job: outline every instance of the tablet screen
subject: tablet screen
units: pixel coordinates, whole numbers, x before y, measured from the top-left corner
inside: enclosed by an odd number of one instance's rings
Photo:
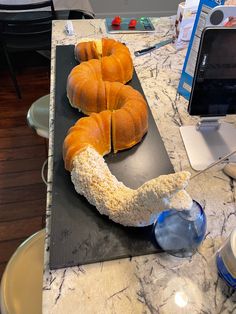
[[[236,114],[236,29],[224,27],[216,28],[207,28],[203,31],[199,48],[197,63],[195,71],[193,85],[190,98],[188,110],[190,115],[211,116],[223,116],[229,114]]]

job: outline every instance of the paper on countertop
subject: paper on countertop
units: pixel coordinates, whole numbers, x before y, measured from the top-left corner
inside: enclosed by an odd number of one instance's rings
[[[198,6],[199,2],[199,0],[186,0],[185,3],[185,7]]]
[[[190,40],[196,15],[197,9],[199,4],[199,0],[186,0],[186,2],[183,2],[179,4],[177,15],[176,24],[176,38],[177,36],[176,45],[176,49],[179,50],[187,47],[188,43]]]

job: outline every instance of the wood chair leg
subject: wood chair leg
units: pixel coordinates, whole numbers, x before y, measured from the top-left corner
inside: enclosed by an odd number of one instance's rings
[[[21,95],[20,88],[19,88],[15,73],[15,72],[12,65],[9,55],[5,47],[3,47],[3,49],[7,62],[11,78],[13,82],[18,98],[20,99],[22,98]]]

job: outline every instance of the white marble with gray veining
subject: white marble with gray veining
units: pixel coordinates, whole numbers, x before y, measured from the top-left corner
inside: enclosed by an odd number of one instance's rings
[[[206,173],[191,181],[187,189],[191,196],[204,206],[208,222],[207,232],[204,242],[195,255],[191,258],[180,259],[164,253],[112,261],[50,271],[48,267],[49,252],[51,188],[52,177],[54,86],[55,60],[55,46],[73,44],[80,38],[99,38],[107,35],[104,24],[104,20],[81,20],[73,22],[76,35],[68,36],[64,33],[65,20],[53,22],[52,55],[51,97],[50,118],[49,169],[49,183],[47,199],[47,238],[45,250],[45,263],[43,293],[43,314],[106,313],[120,313],[124,314],[155,313],[165,314],[192,313],[236,313],[236,294],[218,277],[215,264],[215,253],[229,233],[236,225],[236,183],[222,172],[222,166],[215,167]],[[173,26],[174,22],[172,18],[152,19],[157,31],[151,34],[118,34],[109,36],[126,43],[131,51],[136,69],[144,91],[169,155],[176,171],[184,169],[194,173],[189,164],[179,131],[179,126],[187,124],[194,124],[197,120],[186,113],[187,101],[176,92],[186,51],[177,52],[173,46],[169,45],[154,51],[150,54],[137,58],[133,56],[134,51],[148,46],[172,35],[174,31]],[[227,119],[236,124],[235,115]]]

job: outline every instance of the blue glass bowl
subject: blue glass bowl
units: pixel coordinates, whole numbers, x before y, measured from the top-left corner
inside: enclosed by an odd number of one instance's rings
[[[216,263],[218,271],[218,272],[220,276],[228,285],[234,289],[236,289],[236,280],[227,268],[227,267],[224,262],[220,253],[218,252],[216,256]]]
[[[154,226],[154,232],[155,238],[158,244],[163,250],[172,255],[179,257],[188,257],[193,255],[204,238],[206,231],[206,216],[201,206],[197,201],[193,201],[193,205],[191,209],[182,211],[173,210],[169,210],[161,212],[158,216]]]

